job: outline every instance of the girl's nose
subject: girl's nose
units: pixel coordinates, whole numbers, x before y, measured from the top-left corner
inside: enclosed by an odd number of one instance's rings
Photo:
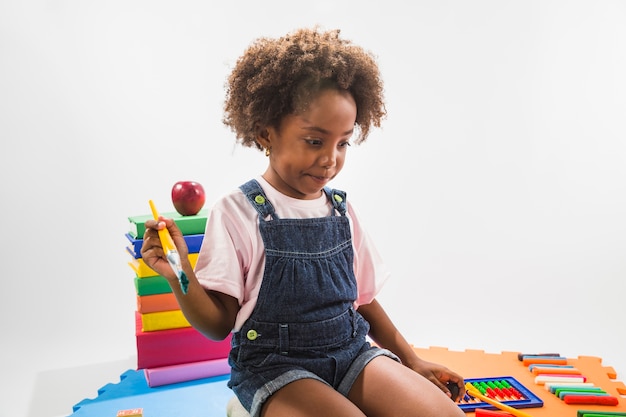
[[[330,149],[325,151],[321,158],[320,162],[323,167],[327,169],[329,169],[335,166],[336,165],[337,155],[337,151],[334,149]]]

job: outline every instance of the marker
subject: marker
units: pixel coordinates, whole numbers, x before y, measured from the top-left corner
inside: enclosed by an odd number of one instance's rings
[[[173,240],[166,227],[157,231],[167,260],[177,277],[181,287],[183,294],[187,294],[188,284],[188,280],[186,275],[182,268],[180,257]],[[159,214],[152,200],[148,200],[154,218],[157,222],[159,218]]]
[[[456,402],[458,398],[460,391],[459,387],[454,383],[450,381],[449,380],[446,385],[451,394],[451,399]]]

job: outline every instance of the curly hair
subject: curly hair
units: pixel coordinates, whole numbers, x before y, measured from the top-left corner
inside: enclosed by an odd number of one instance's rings
[[[382,119],[386,116],[384,101],[383,84],[375,58],[371,53],[347,40],[339,38],[340,30],[321,31],[317,28],[297,30],[280,38],[259,38],[251,44],[237,61],[227,81],[223,123],[235,133],[237,141],[244,146],[262,148],[255,138],[260,125],[278,127],[283,117],[303,111],[320,90],[331,88],[346,90],[354,97],[357,109],[355,125],[358,131],[354,141],[357,145],[367,139],[371,126],[380,127]]]

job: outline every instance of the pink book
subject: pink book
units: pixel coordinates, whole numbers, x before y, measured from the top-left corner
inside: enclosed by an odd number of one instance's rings
[[[137,369],[156,368],[166,366],[217,359],[227,358],[230,351],[230,336],[221,341],[214,341],[209,339],[192,327],[179,328],[146,332],[142,331],[141,313],[135,312],[137,356]]]
[[[192,363],[168,366],[158,368],[144,369],[145,376],[149,386],[154,387],[212,377],[222,375],[226,375],[230,373],[230,367],[226,358]]]

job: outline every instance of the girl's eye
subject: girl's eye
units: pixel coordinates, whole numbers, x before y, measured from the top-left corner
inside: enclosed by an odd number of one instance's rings
[[[306,143],[312,146],[322,146],[324,142],[320,139],[316,139],[309,138],[305,139]],[[345,142],[340,142],[337,146],[340,148],[344,148],[352,145],[350,143],[349,141],[343,141]]]

